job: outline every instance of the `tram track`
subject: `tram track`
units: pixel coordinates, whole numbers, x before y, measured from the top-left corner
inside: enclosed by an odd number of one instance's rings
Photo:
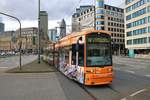
[[[97,97],[92,94],[94,93],[92,93],[85,87],[89,87],[87,86],[86,86],[82,84],[81,84],[76,81],[72,79],[71,79],[63,74],[59,69],[55,68],[57,71],[59,73],[69,80],[74,82],[81,88],[86,92],[84,93],[86,93],[90,96],[92,100],[99,100],[99,98],[97,98]],[[108,85],[108,87],[116,93],[119,94],[117,93],[122,94],[120,92],[112,88],[112,87]],[[121,96],[124,97],[124,95]]]
[[[69,80],[74,82],[81,88],[86,92],[84,93],[87,93],[92,99],[93,100],[98,100],[93,94],[86,89],[84,85],[77,82],[78,81],[73,80],[66,76],[59,70],[56,68],[57,71],[62,75]]]
[[[89,96],[94,100],[98,100],[92,93],[85,88],[85,86],[78,83],[77,83]]]

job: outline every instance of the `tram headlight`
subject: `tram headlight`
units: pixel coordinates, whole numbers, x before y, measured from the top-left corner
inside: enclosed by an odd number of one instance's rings
[[[91,70],[92,74],[94,71],[95,70]]]
[[[108,71],[111,72],[114,70],[111,68],[109,68]]]
[[[89,80],[89,78],[86,78],[86,80]]]

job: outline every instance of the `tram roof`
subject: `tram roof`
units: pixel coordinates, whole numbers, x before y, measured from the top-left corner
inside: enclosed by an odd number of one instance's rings
[[[86,29],[88,30],[84,30],[80,32],[74,32],[66,36],[61,39],[56,43],[56,47],[65,46],[72,44],[74,44],[75,40],[76,42],[78,38],[85,35],[96,32],[97,32],[105,33],[109,35],[112,33],[102,30],[98,30],[90,29]]]

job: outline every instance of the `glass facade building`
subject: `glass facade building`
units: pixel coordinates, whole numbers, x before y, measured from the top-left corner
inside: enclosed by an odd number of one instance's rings
[[[0,34],[4,32],[4,30],[5,26],[4,23],[0,22]]]
[[[125,21],[126,27],[126,33],[125,37],[126,43],[125,45],[128,50],[129,57],[130,55],[131,57],[130,53],[131,54],[130,52],[134,53],[135,57],[137,55],[150,55],[150,0],[126,0],[125,19],[127,20]]]
[[[103,17],[105,12],[104,7],[104,0],[96,0],[96,24],[95,22],[96,26],[96,30],[104,30],[104,17]]]

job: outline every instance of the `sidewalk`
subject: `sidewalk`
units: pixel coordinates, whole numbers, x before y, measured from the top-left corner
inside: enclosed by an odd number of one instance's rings
[[[50,66],[41,60],[41,62],[39,65],[37,60],[34,61],[21,67],[21,71],[19,68],[19,67],[14,68],[7,71],[5,72],[10,73],[45,73],[50,72],[54,72],[57,70],[52,66]]]
[[[41,60],[41,64],[38,64],[37,60],[26,65],[22,66],[22,70],[20,72],[19,68],[14,68],[7,71],[6,73],[0,74],[0,99],[5,100],[67,100],[66,96],[58,78],[57,71],[53,66],[50,66],[46,63],[42,61]]]

